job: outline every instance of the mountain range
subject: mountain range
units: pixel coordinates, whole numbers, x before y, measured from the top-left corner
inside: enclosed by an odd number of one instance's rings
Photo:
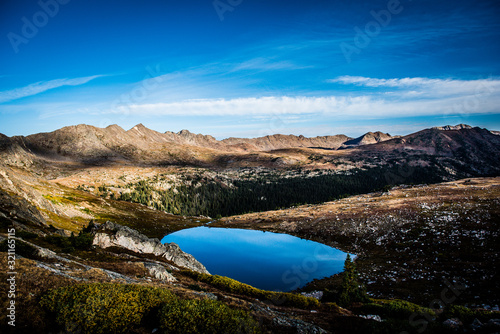
[[[307,167],[330,168],[332,163],[348,160],[369,160],[374,158],[381,161],[410,156],[429,159],[421,155],[452,159],[459,164],[466,162],[473,165],[471,169],[487,173],[498,171],[500,164],[499,156],[500,136],[495,132],[462,124],[455,126],[446,126],[427,129],[404,136],[394,136],[380,132],[369,132],[357,138],[353,138],[343,135],[320,136],[310,138],[302,136],[276,134],[257,138],[230,138],[218,140],[209,135],[195,134],[185,130],[176,133],[168,131],[164,133],[158,132],[139,124],[127,131],[116,125],[100,128],[88,125],[80,125],[65,127],[54,132],[10,137],[0,134],[0,156],[2,162],[20,166],[31,166],[35,168],[49,164],[63,164],[74,163],[87,165],[113,164],[162,166],[176,164],[210,167],[238,167],[263,165],[269,167]]]

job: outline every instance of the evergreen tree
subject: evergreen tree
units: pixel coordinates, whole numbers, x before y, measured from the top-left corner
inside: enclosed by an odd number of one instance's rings
[[[358,281],[358,275],[355,264],[351,259],[350,255],[348,253],[344,264],[344,268],[342,284],[340,289],[338,301],[339,305],[343,306],[347,306],[354,302],[362,302],[367,300],[365,288]]]

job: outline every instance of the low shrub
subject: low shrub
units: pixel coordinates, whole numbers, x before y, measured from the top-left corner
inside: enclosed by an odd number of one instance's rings
[[[207,299],[203,300],[189,300],[175,299],[164,305],[159,314],[160,320],[160,326],[164,329],[166,333],[177,333],[181,334],[198,333],[210,334],[229,333],[256,333],[258,329],[257,324],[254,319],[249,316],[247,312],[232,309],[221,302]]]
[[[144,316],[168,301],[177,298],[167,290],[137,285],[89,283],[70,286],[52,290],[43,296],[41,302],[42,307],[55,314],[56,322],[61,325],[69,332],[81,331],[85,333],[123,333],[140,324]]]
[[[487,322],[489,320],[495,318],[500,318],[499,312],[495,312],[484,310],[473,310],[464,306],[458,305],[448,304],[441,315],[442,319],[459,318],[462,322],[467,323],[472,323],[476,318],[483,322]]]
[[[375,300],[371,303],[364,304],[361,308],[361,312],[365,314],[376,314],[387,318],[408,319],[411,315],[415,313],[420,314],[428,314],[432,317],[436,316],[435,312],[431,309],[424,307],[418,305],[404,300],[395,299],[393,300]]]
[[[186,270],[183,270],[184,274],[193,278],[198,281],[206,283],[218,288],[226,292],[235,293],[270,301],[276,305],[289,306],[308,309],[312,308],[316,308],[320,306],[320,302],[314,298],[292,293],[278,292],[268,291],[259,289],[224,276],[204,274]]]
[[[28,240],[29,239],[33,239],[38,237],[39,236],[35,233],[34,233],[27,231],[20,231],[16,232],[16,237],[17,237]]]
[[[70,241],[73,247],[80,250],[89,250],[92,248],[93,240],[93,235],[90,233],[88,233],[81,231],[76,238],[73,234],[70,238]]]
[[[204,289],[199,285],[197,284],[191,284],[187,286],[189,287],[188,288],[194,291],[198,291],[201,292],[206,290]]]
[[[61,251],[66,253],[70,253],[76,250],[89,250],[92,248],[93,234],[82,231],[76,236],[72,235],[69,237],[65,237],[58,235],[50,235],[43,238],[43,241],[47,243],[55,246],[61,249]]]
[[[42,308],[53,315],[57,324],[63,327],[66,332],[78,332],[91,334],[112,333],[124,333],[136,329],[141,325],[159,324],[168,333],[255,333],[259,330],[256,321],[245,311],[232,309],[221,302],[207,299],[203,300],[182,300],[169,291],[160,288],[129,284],[97,283],[86,283],[50,290],[42,296],[40,304]]]

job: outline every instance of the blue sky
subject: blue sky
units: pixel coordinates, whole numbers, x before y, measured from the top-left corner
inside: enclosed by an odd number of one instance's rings
[[[139,123],[161,132],[188,129],[193,132],[213,135],[220,139],[232,136],[253,137],[276,133],[312,136],[343,133],[352,136],[378,130],[395,134],[405,134],[431,126],[464,123],[500,131],[500,4],[496,1],[412,1],[408,0],[360,1],[187,0],[183,1],[5,0],[0,6],[0,132],[10,136],[52,131],[63,126],[85,123],[101,127],[116,124],[128,129]]]

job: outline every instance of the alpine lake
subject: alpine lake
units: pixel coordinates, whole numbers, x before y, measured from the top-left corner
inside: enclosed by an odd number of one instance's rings
[[[285,234],[242,229],[220,228],[214,228],[203,226],[178,231],[164,237],[161,243],[169,243],[173,242],[179,245],[182,250],[192,255],[205,266],[210,273],[216,275],[226,276],[260,289],[286,292],[302,287],[313,280],[331,276],[342,271],[347,253],[320,243]]]

